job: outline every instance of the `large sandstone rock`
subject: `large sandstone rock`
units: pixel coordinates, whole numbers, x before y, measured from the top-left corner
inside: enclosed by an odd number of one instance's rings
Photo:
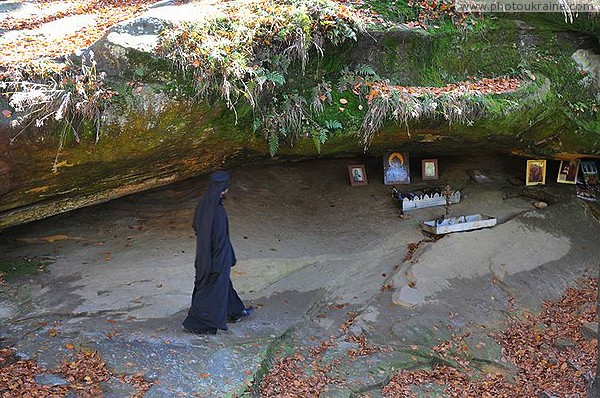
[[[190,80],[175,69],[170,61],[160,58],[155,51],[159,32],[169,24],[200,20],[220,13],[220,3],[175,6],[170,0],[158,4],[140,17],[114,26],[105,37],[80,55],[89,56],[92,50],[100,72],[108,74],[107,83],[120,93],[104,110],[97,144],[95,127],[90,123],[79,126],[81,140],[77,143],[70,134],[63,148],[58,152],[61,126],[45,125],[43,129],[29,128],[23,132],[9,129],[11,118],[0,117],[0,229],[173,182],[218,168],[231,159],[242,162],[269,159],[265,138],[253,131],[254,114],[248,105],[238,104],[236,115],[222,104],[201,102],[190,93]],[[450,125],[444,119],[423,120],[406,127],[389,121],[371,143],[368,153],[377,155],[390,148],[402,148],[413,153],[431,156],[483,149],[493,152],[509,152],[551,158],[592,155],[600,156],[600,135],[595,129],[595,122],[578,123],[564,114],[557,90],[563,89],[553,81],[554,75],[530,69],[523,77],[522,90],[489,98],[493,103],[488,114],[465,125]],[[338,47],[327,46],[324,60],[310,64],[307,74],[289,77],[285,90],[294,93],[308,90],[324,80],[335,82],[344,66],[369,65],[383,78],[405,85],[441,85],[480,76],[491,77],[514,73],[525,58],[534,56],[535,51],[521,51],[523,25],[504,21],[491,23],[488,31],[464,36],[456,32],[433,33],[400,27],[388,32],[374,31]],[[347,105],[343,111],[336,102],[326,110],[345,127],[329,139],[318,154],[311,138],[297,138],[291,146],[283,143],[278,155],[282,159],[363,154],[364,148],[355,136],[364,112],[357,109],[357,103]],[[529,21],[525,33],[537,52],[562,51],[555,56],[571,56],[579,42],[576,37],[535,28]],[[582,68],[588,68],[590,76],[597,73],[597,55],[579,49],[576,57]],[[578,75],[575,68],[559,64],[555,76]],[[334,98],[349,98],[350,93],[333,92]],[[0,97],[0,108],[7,109],[6,99]],[[557,49],[554,43],[560,39],[565,48]]]

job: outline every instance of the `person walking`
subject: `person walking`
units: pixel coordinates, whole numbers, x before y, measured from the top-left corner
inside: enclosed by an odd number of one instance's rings
[[[238,322],[247,317],[254,311],[253,307],[246,307],[236,292],[230,279],[230,272],[236,261],[234,250],[230,241],[227,215],[223,203],[230,186],[230,178],[228,173],[224,171],[216,171],[210,175],[208,187],[196,208],[193,224],[196,236],[195,276],[191,307],[183,324],[184,329],[192,333],[207,334],[216,334],[218,329],[227,330],[227,322]]]

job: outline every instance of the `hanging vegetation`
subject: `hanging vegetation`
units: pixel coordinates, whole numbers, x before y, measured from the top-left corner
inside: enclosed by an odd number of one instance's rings
[[[105,101],[113,96],[115,92],[104,84],[105,74],[97,72],[94,54],[90,51],[90,58],[82,57],[80,66],[69,60],[63,69],[57,70],[48,69],[41,74],[43,78],[35,72],[32,77],[26,73],[26,68],[14,70],[10,80],[0,81],[0,92],[9,99],[9,103],[19,116],[14,117],[11,124],[13,128],[19,127],[20,131],[11,138],[11,143],[32,124],[39,128],[52,121],[56,122],[62,127],[59,139],[59,147],[53,165],[53,172],[57,171],[58,158],[69,132],[73,135],[75,141],[80,142],[80,124],[89,119],[95,123],[95,142],[99,139],[101,113]]]
[[[431,120],[441,119],[451,124],[455,123],[472,124],[474,120],[484,115],[489,105],[486,94],[495,94],[508,92],[516,90],[520,87],[520,81],[515,78],[486,78],[478,81],[449,84],[443,87],[410,87],[394,85],[378,76],[368,65],[360,65],[352,72],[345,70],[338,83],[338,90],[343,91],[350,91],[362,100],[366,100],[366,108],[364,117],[358,131],[359,138],[367,149],[375,135],[383,126],[386,121],[392,120],[405,127],[410,137],[409,123],[418,122],[424,119]]]
[[[252,107],[255,114],[255,129],[262,131],[268,140],[272,155],[278,150],[280,137],[292,140],[297,137],[308,127],[318,147],[325,139],[325,130],[342,127],[332,122],[328,126],[320,126],[309,117],[306,99],[297,93],[282,94],[285,90],[276,90],[286,85],[292,71],[304,74],[311,56],[323,57],[326,45],[337,45],[347,40],[356,40],[358,34],[363,28],[363,24],[356,14],[344,5],[328,0],[293,0],[289,1],[269,2],[255,1],[243,4],[226,5],[220,14],[198,23],[186,23],[163,30],[159,47],[159,53],[172,60],[181,72],[192,76],[198,94],[203,98],[221,98],[233,112],[242,99]],[[299,69],[294,69],[295,63],[299,63]]]

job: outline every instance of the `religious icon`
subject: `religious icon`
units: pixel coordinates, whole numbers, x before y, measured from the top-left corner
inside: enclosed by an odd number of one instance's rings
[[[557,182],[562,183],[574,184],[576,183],[579,166],[580,160],[576,159],[578,160],[561,161],[559,169],[558,177],[557,178]]]
[[[594,186],[598,185],[598,169],[596,163],[596,161],[592,159],[593,160],[582,160],[580,164],[581,170],[583,174],[584,183],[589,186]]]
[[[526,185],[545,185],[546,169],[546,160],[527,160],[526,181]]]
[[[365,169],[364,165],[353,165],[348,167],[348,172],[351,186],[367,185],[367,178]]]
[[[410,179],[409,160],[408,153],[393,152],[384,158],[384,184],[388,185],[397,184],[410,184]]]
[[[437,159],[422,159],[422,180],[438,180],[438,163]]]

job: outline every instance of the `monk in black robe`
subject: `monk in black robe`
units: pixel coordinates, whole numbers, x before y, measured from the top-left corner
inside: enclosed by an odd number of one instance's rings
[[[195,211],[193,226],[196,233],[196,239],[195,280],[191,307],[187,317],[183,323],[185,329],[194,333],[216,334],[218,329],[227,330],[227,321],[236,322],[248,316],[253,311],[252,307],[246,308],[234,288],[230,279],[231,267],[236,264],[236,257],[230,241],[227,215],[222,202],[229,188],[230,182],[228,173],[224,171],[218,171],[211,174],[208,186]]]

